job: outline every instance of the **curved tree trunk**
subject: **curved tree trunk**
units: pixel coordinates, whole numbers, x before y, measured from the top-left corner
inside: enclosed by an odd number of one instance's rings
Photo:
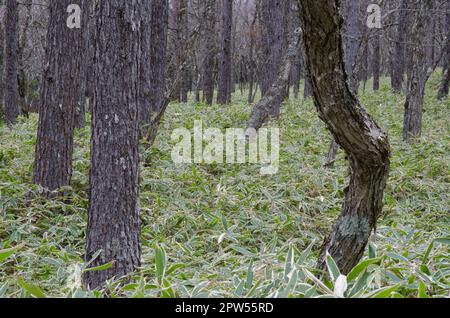
[[[19,16],[17,0],[6,0],[6,9],[4,21],[4,29],[5,35],[4,39],[5,43],[4,56],[4,72],[3,76],[4,88],[3,96],[4,100],[4,111],[7,124],[11,126],[15,123],[19,115],[18,98],[18,68],[17,64],[18,46],[18,20]]]
[[[75,112],[79,99],[81,56],[83,29],[68,29],[66,22],[69,15],[65,12],[70,4],[77,4],[81,6],[81,0],[76,1],[70,0],[51,0],[50,5],[50,14],[47,38],[46,64],[48,68],[44,71],[40,100],[39,119],[33,176],[33,182],[51,191],[70,185],[72,170],[73,135]]]
[[[96,56],[91,146],[91,163],[86,258],[89,262],[97,252],[102,253],[89,265],[93,267],[112,262],[113,266],[107,270],[87,272],[84,277],[86,287],[93,289],[104,285],[107,280],[114,277],[120,278],[129,274],[140,265],[140,254],[139,183],[139,146],[138,94],[139,64],[143,62],[140,58],[140,27],[140,13],[149,14],[141,1],[109,0],[99,2],[96,20]]]
[[[299,0],[302,8],[301,13],[306,51],[307,63],[311,76],[315,102],[321,118],[325,122],[339,144],[346,152],[350,161],[350,182],[341,214],[330,236],[325,242],[319,262],[320,267],[324,267],[324,257],[328,251],[336,261],[342,273],[347,274],[358,262],[362,256],[382,211],[384,191],[388,177],[390,152],[388,139],[386,135],[366,112],[348,86],[344,64],[339,13],[339,0]]]

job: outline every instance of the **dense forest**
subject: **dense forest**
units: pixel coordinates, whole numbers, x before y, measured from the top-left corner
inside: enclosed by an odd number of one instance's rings
[[[0,14],[0,298],[56,297],[81,298],[321,298],[449,298],[450,282],[450,98],[450,0],[2,0]]]

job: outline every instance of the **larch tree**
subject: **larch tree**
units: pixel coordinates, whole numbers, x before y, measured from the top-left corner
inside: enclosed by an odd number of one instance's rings
[[[84,277],[84,281],[88,288],[93,289],[103,286],[108,279],[125,277],[141,264],[139,204],[139,122],[138,114],[139,96],[139,66],[141,62],[140,36],[141,14],[149,14],[142,1],[110,0],[98,2],[95,27],[96,34],[95,53],[96,61],[94,73],[94,100],[92,109],[91,164],[86,255],[86,260],[90,262],[99,250],[99,256],[89,265],[93,267],[112,262],[112,266],[106,270],[87,272]]]
[[[416,141],[421,135],[422,129],[423,110],[425,94],[425,87],[428,80],[432,73],[427,62],[427,45],[431,30],[432,24],[432,18],[433,0],[422,0],[413,2],[413,7],[415,12],[414,25],[413,23],[411,41],[415,44],[412,48],[411,68],[408,74],[407,89],[407,95],[405,105],[403,132],[403,140],[408,143]]]
[[[261,9],[261,20],[262,44],[261,42],[262,51],[260,65],[260,78],[261,94],[266,95],[277,79],[280,69],[283,65],[283,58],[287,48],[288,14],[290,6],[290,1],[284,0],[261,0],[260,11]],[[270,116],[275,117],[279,116],[282,102],[287,97],[285,93],[275,97],[274,104],[271,110]]]
[[[323,269],[326,252],[334,258],[343,274],[348,274],[362,257],[371,235],[382,212],[384,190],[388,179],[390,148],[387,136],[367,113],[362,106],[346,81],[346,77],[339,11],[340,0],[299,0],[301,7],[300,13],[302,22],[307,66],[311,75],[311,79],[315,102],[321,118],[325,123],[341,147],[345,150],[350,162],[350,183],[346,193],[342,211],[329,237],[325,241],[318,265]]]
[[[232,42],[233,8],[233,0],[222,0],[221,32],[221,37],[220,41],[221,45],[220,50],[220,56],[218,78],[218,90],[217,103],[221,105],[229,104],[231,100],[232,64]]]
[[[216,55],[217,55],[216,44],[216,0],[211,0],[204,3],[205,17],[205,27],[203,31],[205,35],[205,56],[203,68],[203,95],[205,101],[208,105],[212,105],[214,96],[215,81],[214,77],[215,73]]]
[[[19,116],[18,93],[18,44],[19,39],[18,36],[18,25],[19,13],[17,0],[6,0],[6,8],[4,22],[4,67],[3,76],[4,90],[3,94],[4,102],[4,109],[5,119],[8,125],[10,126],[16,123],[17,117]]]
[[[447,97],[449,93],[450,75],[450,0],[447,4],[447,12],[445,20],[444,32],[447,29],[447,33],[445,37],[446,41],[446,45],[444,46],[443,61],[443,73],[441,82],[438,93],[438,100],[442,100]]]
[[[84,0],[50,0],[49,5],[49,22],[47,35],[46,66],[43,77],[40,99],[39,118],[33,176],[33,182],[50,191],[54,191],[62,187],[70,185],[72,172],[73,136],[75,112],[79,102],[79,96],[82,42],[84,30],[81,28],[80,13],[78,9],[84,10]]]
[[[168,17],[169,7],[169,0],[161,0],[159,1],[152,1],[151,8],[150,55],[150,92],[148,104],[150,113],[149,116],[149,122],[146,123],[145,135],[148,145],[152,146],[157,135],[160,122],[168,105],[169,100],[166,95],[166,78],[167,56]],[[142,63],[146,63],[142,55],[141,57]]]
[[[399,17],[397,25],[397,31],[395,39],[394,49],[392,61],[391,72],[391,85],[393,90],[397,92],[401,92],[403,88],[404,76],[405,68],[406,48],[406,44],[405,44],[408,33],[408,16],[410,13],[408,9],[412,0],[401,0],[399,10]]]

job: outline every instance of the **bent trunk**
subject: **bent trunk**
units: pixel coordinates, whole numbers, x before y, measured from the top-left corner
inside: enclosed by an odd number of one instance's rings
[[[366,112],[348,86],[345,70],[341,35],[340,31],[341,27],[339,15],[339,1],[321,0],[299,0],[302,7],[301,14],[303,26],[307,65],[310,72],[315,102],[321,117],[328,127],[341,147],[345,150],[350,161],[350,182],[341,214],[329,238],[325,241],[319,261],[319,266],[323,269],[325,256],[328,251],[336,261],[342,273],[347,274],[358,262],[362,256],[382,211],[384,190],[386,185],[389,169],[389,144],[387,136]]]

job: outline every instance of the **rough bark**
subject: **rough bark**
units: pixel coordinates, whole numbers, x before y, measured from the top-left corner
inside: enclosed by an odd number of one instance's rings
[[[341,35],[340,31],[342,27],[339,16],[339,1],[321,0],[299,0],[302,7],[301,14],[303,26],[307,65],[311,75],[315,102],[321,118],[326,124],[338,143],[346,152],[350,162],[350,183],[346,194],[342,212],[329,238],[325,241],[319,262],[319,266],[323,269],[325,252],[329,252],[336,261],[342,273],[347,274],[358,262],[362,256],[382,211],[384,191],[388,177],[390,152],[388,139],[386,135],[366,112],[349,88],[345,69]]]
[[[39,119],[33,176],[33,182],[51,191],[70,185],[72,170],[73,136],[75,110],[79,100],[81,57],[83,30],[75,28],[71,29],[66,26],[67,18],[66,9],[71,4],[81,5],[81,1],[67,0],[51,0],[49,3],[50,15],[47,36],[46,67],[42,81],[42,86],[40,100]]]
[[[3,81],[4,83],[4,109],[5,119],[8,125],[12,125],[16,123],[17,117],[19,116],[18,97],[18,68],[17,64],[18,48],[18,2],[15,0],[6,0],[6,8],[4,24],[4,30],[5,34],[4,38],[5,44]]]
[[[81,19],[83,34],[81,56],[80,80],[79,91],[79,101],[76,109],[75,116],[75,128],[82,128],[86,126],[86,100],[88,96],[88,91],[87,87],[88,83],[88,71],[90,62],[89,57],[89,51],[91,43],[90,38],[91,38],[90,33],[91,33],[89,20],[90,14],[90,4],[91,0],[82,0],[82,21]]]
[[[206,3],[205,6],[206,13],[205,15],[206,19],[205,28],[205,44],[206,54],[204,63],[203,76],[203,95],[208,106],[213,104],[215,81],[214,79],[216,59],[216,38],[215,34],[216,26],[216,1],[214,0]]]
[[[450,73],[450,2],[448,2],[447,7],[447,11],[444,30],[448,31],[447,32],[447,42],[444,48],[445,51],[443,55],[443,74],[437,97],[440,101],[447,97],[449,93]]]
[[[232,75],[231,54],[232,44],[231,42],[232,38],[233,4],[233,0],[222,0],[221,35],[221,49],[219,66],[218,83],[218,92],[217,103],[221,105],[229,104],[231,101],[231,89]]]
[[[150,74],[151,91],[150,98],[150,125],[146,135],[148,145],[153,145],[155,139],[158,131],[160,122],[167,106],[166,103],[166,78],[167,56],[168,17],[169,7],[169,0],[161,0],[159,1],[152,1],[151,18],[151,43],[150,66],[151,73]]]
[[[405,44],[409,26],[408,25],[408,14],[411,14],[408,10],[411,0],[402,0],[399,9],[399,15],[396,38],[394,48],[394,55],[392,60],[391,73],[391,85],[393,90],[397,92],[401,92],[403,87],[404,76],[405,66],[405,58],[406,60],[405,52],[406,46]]]
[[[272,85],[269,90],[254,107],[250,119],[246,128],[253,128],[257,130],[261,128],[262,126],[274,113],[273,109],[279,107],[278,102],[280,100],[280,96],[284,96],[286,93],[286,89],[289,84],[289,78],[291,69],[299,50],[299,38],[300,30],[294,32],[290,46],[284,57],[276,80]]]
[[[380,35],[378,31],[376,30],[373,35],[371,42],[373,46],[372,62],[373,84],[373,90],[377,92],[380,88],[381,65],[381,46]]]
[[[359,17],[359,0],[348,0],[348,10],[346,18],[346,36],[345,47],[346,45],[345,54],[345,67],[347,75],[350,80],[350,86],[354,92],[356,91],[357,83],[357,78],[353,74],[356,64],[360,45],[361,29]]]
[[[283,0],[261,0],[261,22],[262,26],[261,30],[262,34],[262,53],[260,66],[261,82],[261,92],[263,96],[270,90],[272,85],[277,81],[279,71],[282,66],[283,60],[287,47],[287,39],[288,17],[289,1]],[[282,102],[286,98],[286,94],[282,94],[276,97],[271,108],[272,113],[271,116],[276,117],[279,115]]]
[[[422,122],[425,91],[426,84],[431,74],[428,67],[427,58],[427,47],[428,39],[431,29],[432,18],[431,14],[432,6],[432,0],[423,0],[413,4],[416,12],[415,21],[412,32],[412,40],[415,44],[412,48],[412,63],[411,72],[408,76],[407,91],[407,95],[405,105],[404,123],[403,132],[403,140],[406,142],[414,142],[421,136],[422,130]]]
[[[106,280],[114,277],[118,278],[126,276],[140,265],[140,253],[139,187],[138,183],[139,163],[138,145],[139,141],[138,100],[138,86],[140,57],[139,36],[140,14],[146,14],[141,1],[109,0],[99,2],[95,28],[96,32],[94,95],[92,123],[92,141],[88,223],[87,234],[86,261],[90,261],[96,252],[101,251],[100,255],[91,263],[91,267],[113,262],[113,267],[103,271],[87,272],[84,277],[86,286],[91,289],[103,286]]]

